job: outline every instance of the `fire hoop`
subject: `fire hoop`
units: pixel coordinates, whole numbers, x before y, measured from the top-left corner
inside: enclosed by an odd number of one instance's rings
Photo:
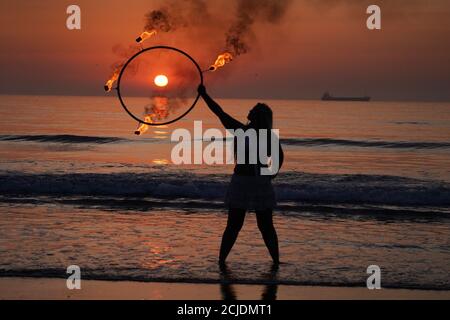
[[[121,69],[117,82],[117,86],[116,88],[119,100],[121,105],[126,112],[130,116],[135,120],[144,125],[155,126],[166,125],[178,121],[189,113],[194,107],[198,101],[200,96],[196,91],[196,96],[189,108],[180,115],[173,119],[163,122],[156,121],[145,115],[143,120],[136,116],[127,106],[122,95],[121,87],[122,79],[127,68],[138,57],[143,54],[153,50],[168,50],[171,52],[180,54],[194,65],[195,69],[198,73],[200,83],[195,88],[199,85],[203,84],[203,73],[197,62],[187,53],[179,49],[168,46],[153,46],[139,51],[130,58],[126,62]],[[159,74],[154,79],[154,84],[161,90],[171,82],[165,75]],[[163,116],[160,120],[165,120]]]

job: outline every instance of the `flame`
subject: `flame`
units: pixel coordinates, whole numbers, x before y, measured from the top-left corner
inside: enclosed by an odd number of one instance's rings
[[[138,135],[144,134],[149,128],[149,125],[148,125],[144,123],[140,123],[140,124],[136,130],[135,129],[135,134]],[[152,123],[152,119],[151,115],[148,115],[144,117],[144,121],[148,123]]]
[[[170,113],[169,101],[167,97],[163,96],[157,96],[152,98],[152,103],[145,107],[144,114],[144,122],[153,123],[157,121],[166,119],[169,117]],[[140,123],[138,127],[134,132],[137,136],[143,134],[149,129],[149,125],[144,123]]]
[[[226,52],[224,53],[219,55],[216,60],[214,64],[210,66],[209,70],[212,71],[214,71],[228,63],[232,61],[233,57],[231,54],[231,53]]]
[[[105,83],[104,88],[106,92],[110,92],[115,81],[117,81],[118,78],[120,73],[120,69],[118,68],[117,67],[114,71],[114,72],[110,79]]]
[[[112,89],[113,84],[117,81],[120,73],[120,70],[123,65],[123,62],[119,65],[116,64],[116,66],[112,75],[109,80],[107,80],[106,84],[105,82],[104,89],[106,92],[110,92]],[[152,30],[150,31],[146,31],[142,32],[140,36],[136,39],[136,42],[141,43],[150,37],[156,34],[156,30]],[[132,48],[131,45],[130,48]]]
[[[152,30],[150,31],[146,31],[142,32],[140,36],[137,39],[136,37],[136,42],[141,43],[143,42],[150,37],[156,34],[157,33],[156,30]]]

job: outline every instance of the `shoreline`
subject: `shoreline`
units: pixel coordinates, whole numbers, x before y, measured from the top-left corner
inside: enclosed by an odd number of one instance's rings
[[[383,288],[379,290],[371,290],[361,287],[335,287],[317,286],[283,285],[235,284],[230,285],[207,283],[181,283],[159,282],[118,281],[108,280],[81,280],[81,290],[70,290],[66,288],[66,278],[2,277],[0,281],[0,300],[32,300],[36,299],[51,300],[180,300],[221,300],[225,297],[233,297],[239,300],[261,300],[262,296],[274,298],[281,300],[354,300],[400,300],[425,299],[450,300],[450,290],[433,290],[395,289]]]

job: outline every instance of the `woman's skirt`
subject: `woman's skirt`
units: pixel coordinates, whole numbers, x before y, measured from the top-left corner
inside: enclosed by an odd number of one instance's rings
[[[271,180],[271,176],[243,176],[234,174],[231,179],[231,181],[226,194],[225,205],[229,208],[253,210],[272,210],[276,205],[275,195]]]

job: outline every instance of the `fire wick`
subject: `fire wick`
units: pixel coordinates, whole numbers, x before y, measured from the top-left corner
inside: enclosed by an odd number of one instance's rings
[[[216,68],[212,66],[207,69],[203,70],[202,69],[202,73],[209,72],[210,71],[214,71]]]

